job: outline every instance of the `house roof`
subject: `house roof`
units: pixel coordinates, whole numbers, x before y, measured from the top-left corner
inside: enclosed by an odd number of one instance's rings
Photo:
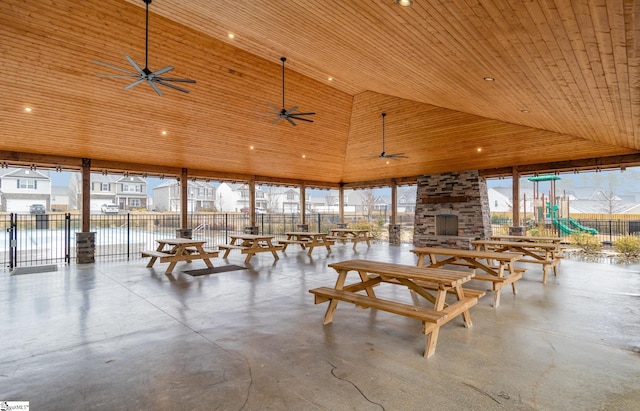
[[[94,169],[141,169],[174,176],[186,167],[190,175],[280,181],[288,179],[331,184],[398,178],[448,171],[506,168],[544,163],[557,167],[578,164],[603,164],[640,159],[640,55],[638,51],[640,1],[611,1],[596,7],[589,1],[465,2],[415,1],[412,8],[401,8],[392,1],[249,1],[233,2],[157,0],[150,5],[148,54],[151,71],[172,65],[171,77],[196,79],[197,84],[183,84],[190,94],[164,88],[161,98],[145,83],[123,90],[133,79],[99,78],[96,74],[126,74],[93,61],[132,71],[125,55],[142,65],[145,58],[145,17],[143,0],[58,0],[54,2],[7,0],[0,2],[0,44],[6,45],[0,58],[3,74],[0,153],[5,160],[25,163],[36,161],[77,168],[86,157]],[[284,106],[314,113],[314,123],[300,122],[295,126],[263,116],[280,107]],[[385,112],[385,152],[406,154],[408,158],[389,161],[374,157],[382,151],[381,113]],[[286,95],[282,96],[282,56],[286,57]]]

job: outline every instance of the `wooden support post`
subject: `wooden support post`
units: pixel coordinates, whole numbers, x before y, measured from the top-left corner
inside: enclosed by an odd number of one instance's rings
[[[300,206],[301,220],[301,224],[306,224],[306,187],[304,183],[303,182],[300,186]]]
[[[182,168],[180,180],[180,220],[181,228],[187,228],[188,214],[188,172],[187,168]]]
[[[344,224],[344,187],[342,183],[340,184],[339,193],[339,212],[340,222]]]
[[[81,171],[82,177],[82,193],[81,191],[82,199],[82,232],[90,232],[90,205],[91,183],[91,159],[87,158],[82,158],[82,167]]]
[[[512,214],[513,226],[517,227],[521,225],[520,216],[519,209],[520,211],[519,193],[520,195],[519,186],[520,174],[516,165],[515,167],[514,165],[512,173],[512,206],[513,204]]]
[[[396,224],[397,216],[397,187],[396,180],[392,178],[391,183],[391,219],[390,224]]]
[[[255,226],[256,224],[255,211],[256,204],[255,199],[255,178],[253,175],[249,181],[248,180],[249,194],[249,199],[250,221],[250,226]]]

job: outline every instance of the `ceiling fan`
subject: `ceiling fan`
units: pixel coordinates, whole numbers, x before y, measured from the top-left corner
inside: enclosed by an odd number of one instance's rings
[[[391,154],[386,152],[385,149],[385,121],[386,113],[383,112],[381,115],[382,119],[382,150],[380,154],[379,155],[371,156],[373,158],[398,159],[401,158],[409,158],[403,153],[399,153]]]
[[[287,110],[285,106],[285,90],[284,86],[285,82],[285,67],[286,58],[281,56],[282,66],[282,108],[280,109],[276,108],[273,104],[269,104],[269,108],[272,110],[276,117],[272,124],[276,125],[275,124],[284,119],[290,123],[291,125],[296,126],[294,120],[298,120],[308,122],[313,122],[313,120],[303,117],[306,116],[315,115],[315,112],[296,112],[299,106],[294,106]]]
[[[146,12],[145,51],[145,65],[144,70],[140,68],[131,57],[125,56],[126,60],[135,68],[135,72],[98,61],[92,60],[95,63],[121,72],[128,73],[128,75],[102,74],[97,74],[98,77],[117,78],[132,78],[136,80],[123,88],[127,90],[146,81],[151,86],[158,95],[162,96],[163,94],[157,85],[161,85],[170,88],[186,93],[190,92],[183,88],[169,83],[173,82],[186,83],[195,83],[196,81],[191,79],[173,78],[160,76],[174,69],[174,66],[168,66],[156,71],[151,71],[148,67],[148,35],[149,5],[153,0],[142,0],[146,5]]]

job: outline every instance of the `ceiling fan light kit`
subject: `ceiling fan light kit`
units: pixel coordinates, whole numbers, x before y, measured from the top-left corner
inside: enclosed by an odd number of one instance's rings
[[[190,79],[164,77],[160,76],[173,70],[174,66],[167,66],[161,69],[152,72],[148,67],[148,33],[149,5],[153,0],[142,0],[146,6],[145,35],[145,67],[141,69],[130,56],[124,56],[127,60],[136,71],[132,71],[94,60],[94,63],[122,72],[127,73],[127,75],[101,74],[97,74],[98,77],[117,78],[130,78],[137,79],[123,88],[129,90],[137,85],[145,82],[149,84],[152,88],[159,96],[164,95],[157,85],[161,85],[185,93],[189,93],[189,91],[181,87],[175,85],[170,83],[176,82],[181,83],[194,83],[197,81]]]

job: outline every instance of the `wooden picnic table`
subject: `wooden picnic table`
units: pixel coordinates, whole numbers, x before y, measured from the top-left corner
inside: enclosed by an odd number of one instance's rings
[[[420,320],[423,324],[423,331],[427,338],[424,356],[429,357],[434,354],[438,338],[440,327],[459,315],[463,315],[464,323],[467,327],[473,326],[469,310],[485,292],[475,290],[468,295],[462,285],[473,278],[474,274],[470,272],[437,269],[421,268],[409,265],[362,260],[349,260],[328,265],[339,273],[334,287],[322,287],[309,290],[315,296],[314,300],[316,304],[329,302],[324,319],[324,325],[331,323],[339,301],[349,302],[361,307],[377,309]],[[404,286],[410,289],[414,304],[410,304],[377,297],[373,288],[381,283]],[[347,275],[351,270],[358,273],[360,281],[345,285]],[[448,293],[455,294],[457,300],[449,304],[445,301]],[[418,304],[424,301],[419,296],[428,301],[434,308],[428,308]]]
[[[248,234],[232,234],[228,236],[231,240],[230,244],[219,245],[218,248],[225,250],[223,258],[227,258],[231,250],[236,249],[240,250],[242,254],[246,254],[245,264],[249,263],[251,259],[256,253],[263,252],[271,252],[275,260],[280,259],[276,252],[284,250],[282,245],[274,245],[272,242],[275,236]]]
[[[331,248],[329,247],[335,243],[333,240],[327,240],[327,233],[311,232],[294,231],[290,232],[286,232],[287,239],[283,240],[278,240],[278,244],[284,245],[282,251],[286,251],[289,244],[298,244],[303,250],[308,248],[307,254],[311,256],[312,252],[315,247],[322,246],[326,247],[328,253],[331,253]]]
[[[557,276],[557,267],[561,260],[562,246],[558,243],[531,242],[517,241],[481,240],[476,240],[470,242],[478,250],[501,252],[512,252],[524,254],[522,258],[517,261],[520,263],[530,263],[541,264],[543,269],[543,274],[542,283],[546,285],[548,269],[553,267],[554,276]]]
[[[563,239],[561,237],[545,236],[528,236],[506,235],[491,235],[489,239],[500,241],[530,242],[556,243],[560,243]]]
[[[194,260],[202,259],[209,269],[214,267],[209,258],[214,258],[218,256],[218,251],[205,251],[203,247],[206,242],[183,238],[168,238],[155,240],[158,244],[156,250],[148,250],[142,251],[142,257],[152,257],[146,267],[152,267],[159,258],[161,263],[168,262],[170,263],[164,274],[171,274],[177,263],[183,261],[189,263]]]
[[[516,281],[522,278],[523,269],[516,268],[514,263],[524,256],[520,253],[510,253],[483,251],[438,247],[418,247],[410,251],[418,256],[417,266],[420,267],[424,266],[432,268],[438,268],[448,265],[455,265],[469,267],[475,275],[474,280],[490,281],[494,295],[494,307],[499,307],[500,301],[501,289],[511,283],[513,294],[517,294]],[[478,274],[476,270],[482,270],[483,274]]]
[[[333,228],[329,230],[329,234],[328,239],[333,240],[339,241],[344,244],[347,240],[353,242],[353,249],[356,250],[356,245],[360,242],[366,242],[367,246],[370,247],[370,241],[374,237],[370,235],[370,231],[367,229],[338,228]]]

